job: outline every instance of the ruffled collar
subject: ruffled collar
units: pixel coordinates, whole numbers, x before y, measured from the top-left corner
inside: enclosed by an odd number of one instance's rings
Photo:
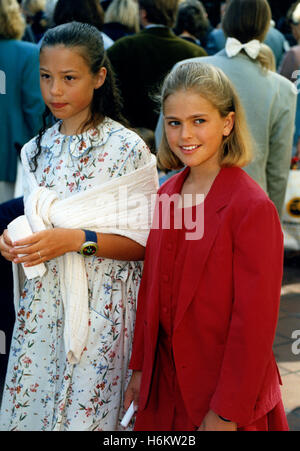
[[[123,127],[121,124],[107,117],[106,116],[100,125],[96,128],[92,128],[81,134],[75,135],[65,135],[60,132],[61,121],[56,122],[53,126],[46,131],[41,140],[41,148],[53,157],[59,157],[62,151],[64,145],[67,145],[68,152],[71,158],[77,159],[88,153],[91,148],[96,146],[98,147],[104,145],[112,134],[120,131]]]

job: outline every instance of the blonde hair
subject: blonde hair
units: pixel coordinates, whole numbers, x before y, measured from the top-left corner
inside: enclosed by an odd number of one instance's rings
[[[263,43],[261,43],[260,52],[260,60],[263,67],[263,69],[269,70],[275,72],[276,72],[276,63],[274,54],[271,48],[267,45]],[[264,60],[264,62],[261,61]]]
[[[40,11],[45,11],[46,4],[46,0],[22,0],[22,1],[21,5],[24,12],[25,13],[31,15],[29,16],[33,16]]]
[[[128,28],[131,32],[137,32],[140,30],[139,19],[139,10],[138,3],[134,0],[113,0],[110,4],[105,13],[104,19],[104,23],[116,22],[120,23]]]
[[[17,0],[0,0],[0,36],[5,39],[21,39],[24,33],[26,24],[24,19],[21,13],[19,5]]]
[[[179,65],[168,74],[164,81],[160,98],[161,106],[163,111],[165,101],[169,96],[181,90],[194,92],[207,100],[218,110],[221,117],[225,117],[231,112],[235,112],[235,119],[233,128],[229,136],[223,137],[223,140],[219,155],[219,162],[222,167],[228,166],[237,166],[242,167],[248,164],[252,158],[253,141],[248,129],[244,111],[234,87],[222,70],[209,64],[191,61]],[[160,169],[179,169],[183,167],[183,163],[172,151],[169,146],[166,135],[164,125],[162,137],[157,156],[158,160],[158,165]]]

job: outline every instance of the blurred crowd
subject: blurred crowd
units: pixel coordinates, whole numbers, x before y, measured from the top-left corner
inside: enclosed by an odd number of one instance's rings
[[[0,112],[1,116],[0,133],[1,142],[0,151],[1,160],[0,175],[0,203],[22,194],[20,171],[18,176],[18,155],[22,146],[37,133],[41,124],[44,107],[39,91],[38,68],[38,48],[44,33],[48,28],[74,20],[89,23],[96,26],[102,34],[104,44],[117,76],[124,102],[124,114],[132,126],[136,127],[154,153],[156,149],[157,141],[154,134],[158,118],[154,98],[165,75],[179,60],[198,56],[215,55],[225,47],[226,37],[222,28],[222,20],[229,0],[215,2],[194,0],[165,1],[161,17],[153,17],[145,21],[141,14],[141,8],[149,2],[132,0],[35,0],[0,0],[0,47],[1,93]],[[264,40],[270,63],[269,69],[282,75],[297,85],[298,70],[300,65],[300,2],[286,2],[284,6],[270,1],[272,16],[269,29]],[[172,34],[152,35],[150,44],[147,40],[121,39],[125,37],[140,38],[144,28],[148,28],[150,23],[167,27]],[[300,145],[298,144],[299,126],[296,121],[296,128],[292,153],[300,155]],[[175,36],[187,45],[181,44],[174,40]],[[165,41],[174,39],[173,47]],[[142,49],[139,53],[137,42]],[[173,9],[172,15],[168,9]]]

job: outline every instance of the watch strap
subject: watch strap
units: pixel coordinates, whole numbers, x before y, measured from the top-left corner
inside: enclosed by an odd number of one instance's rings
[[[97,244],[97,236],[96,232],[88,230],[83,229],[83,230],[85,233],[85,242],[95,242],[93,243]]]
[[[80,250],[79,253],[85,257],[89,257],[94,255],[97,251],[98,249],[97,236],[96,232],[95,232],[88,230],[83,229],[83,230],[85,234],[85,241],[82,245]]]

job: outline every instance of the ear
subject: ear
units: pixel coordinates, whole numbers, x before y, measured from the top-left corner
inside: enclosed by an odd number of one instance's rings
[[[106,77],[107,73],[107,69],[105,67],[101,67],[97,76],[96,77],[95,85],[94,89],[98,89],[99,88],[104,84]]]
[[[140,22],[142,25],[143,26],[147,25],[147,13],[145,9],[141,8],[139,8],[139,16]]]
[[[234,112],[230,112],[226,117],[224,121],[223,136],[229,136],[233,128],[235,120],[235,114]]]

